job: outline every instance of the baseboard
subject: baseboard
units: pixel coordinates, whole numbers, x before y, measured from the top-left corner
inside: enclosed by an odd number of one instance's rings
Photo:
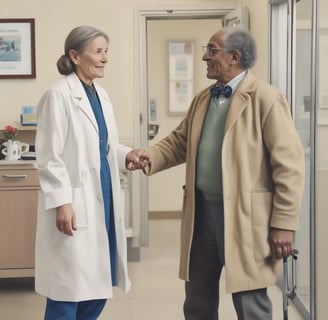
[[[164,219],[181,219],[182,215],[182,211],[149,211],[149,220]]]
[[[127,258],[128,262],[139,262],[140,260],[140,247],[128,247],[127,250]]]

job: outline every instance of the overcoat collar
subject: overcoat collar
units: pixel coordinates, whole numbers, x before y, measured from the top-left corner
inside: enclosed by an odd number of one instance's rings
[[[237,120],[242,113],[246,108],[250,106],[249,102],[251,94],[255,89],[256,79],[253,74],[249,69],[247,73],[238,86],[232,97],[231,102],[227,116],[225,126],[224,134],[226,134]],[[199,99],[199,105],[197,108],[197,112],[199,112],[197,120],[195,127],[194,133],[195,137],[194,138],[200,135],[203,123],[208,107],[210,99],[210,89],[213,85],[204,90]]]
[[[256,79],[250,70],[246,75],[237,88],[234,94],[233,94],[226,121],[224,133],[226,134],[245,109],[250,105],[249,103],[251,92],[255,90],[255,85]]]

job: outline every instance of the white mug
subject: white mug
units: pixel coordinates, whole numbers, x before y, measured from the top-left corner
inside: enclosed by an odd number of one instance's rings
[[[9,140],[5,142],[2,144],[6,147],[2,150],[2,153],[6,156],[5,159],[6,160],[17,160],[21,158],[22,154],[23,154],[29,151],[29,145],[26,143],[20,142],[16,140],[15,141]]]

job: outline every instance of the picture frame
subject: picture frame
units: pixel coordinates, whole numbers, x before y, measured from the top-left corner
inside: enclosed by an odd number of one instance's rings
[[[31,18],[21,18],[19,19],[0,19],[0,79],[36,78],[35,53],[35,19]]]
[[[187,111],[193,98],[194,72],[194,40],[168,40],[169,66],[169,107],[168,114],[172,116],[183,116]]]

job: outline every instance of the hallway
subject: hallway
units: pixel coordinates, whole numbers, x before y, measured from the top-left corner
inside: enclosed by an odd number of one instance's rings
[[[149,246],[141,250],[141,262],[129,263],[129,272],[132,283],[132,290],[125,296],[119,289],[115,290],[115,296],[113,300],[108,302],[99,320],[183,320],[182,307],[184,296],[183,281],[178,279],[179,231],[181,221],[177,220],[149,220]],[[39,320],[43,319],[44,303],[44,298],[34,293],[33,279],[0,279],[0,320]],[[236,320],[230,295],[224,293],[223,285],[221,291],[220,312],[221,320]],[[276,287],[271,287],[268,291],[273,301],[274,311],[273,320],[282,320],[282,298],[280,290]],[[302,319],[294,307],[289,305],[289,320],[298,320]]]

